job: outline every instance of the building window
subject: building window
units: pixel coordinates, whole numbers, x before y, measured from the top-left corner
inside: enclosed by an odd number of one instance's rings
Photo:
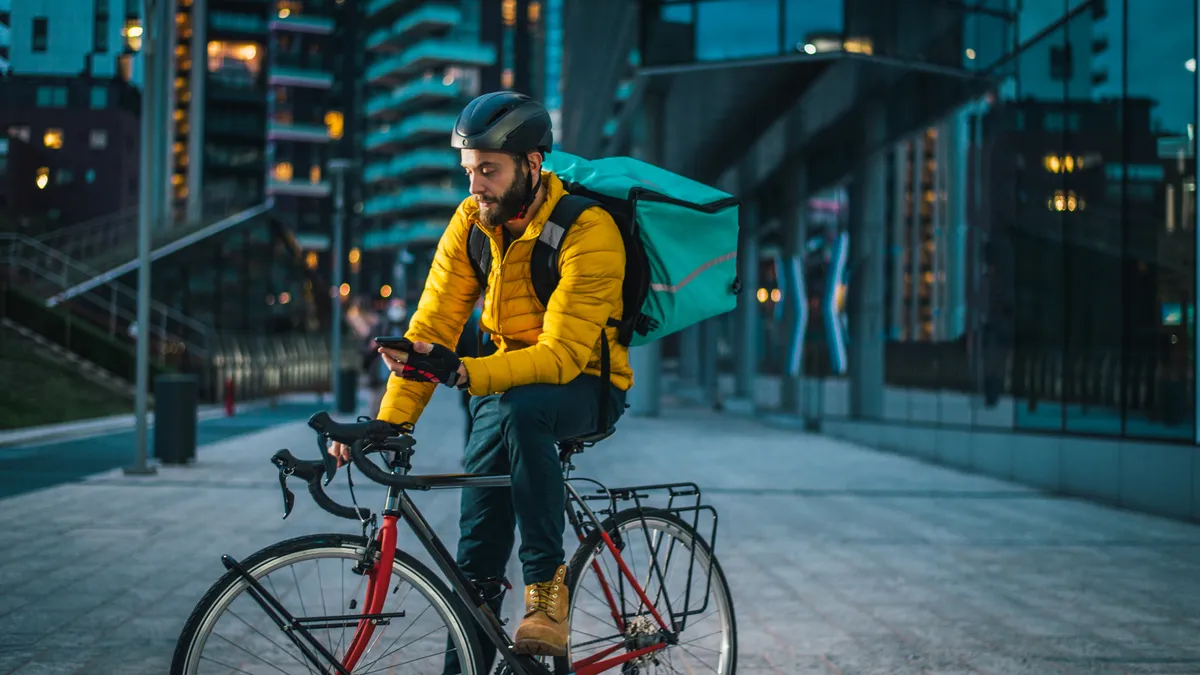
[[[90,131],[89,145],[91,149],[105,149],[107,146],[107,131],[104,129],[94,129]]]
[[[94,51],[97,53],[107,53],[109,48],[109,17],[106,15],[98,15],[95,17],[94,30]]]
[[[124,38],[128,49],[135,52],[140,51],[142,44],[143,29],[139,19],[127,19],[123,31]]]
[[[41,167],[37,169],[35,183],[38,189],[44,189],[49,183],[49,167]]]
[[[316,184],[320,182],[321,178],[321,169],[320,165],[315,164],[310,167],[310,173],[309,175],[310,183]]]
[[[56,182],[60,185],[65,185],[71,183],[73,180],[73,174],[70,169],[64,168],[60,168],[57,173]]]
[[[57,108],[67,107],[67,88],[60,86],[43,86],[37,88],[36,95],[36,103],[38,107]]]
[[[1071,79],[1073,70],[1071,47],[1070,45],[1064,45],[1061,47],[1051,47],[1050,54],[1050,76],[1052,80],[1059,81],[1068,81]]]
[[[56,150],[62,148],[63,142],[63,130],[56,128],[50,128],[45,131],[43,138],[43,143],[45,147]]]
[[[275,179],[282,182],[286,182],[291,180],[293,176],[293,170],[292,165],[288,162],[282,162],[275,165],[273,173]]]
[[[48,47],[48,19],[45,17],[37,17],[32,20],[32,52],[46,52]]]
[[[8,136],[25,142],[29,142],[31,137],[31,131],[29,126],[11,126],[8,131]]]
[[[95,182],[96,174],[94,169],[88,169],[85,174],[85,179],[86,183],[91,184]]]
[[[126,82],[132,82],[132,60],[131,55],[126,54],[118,57],[118,70],[122,79]]]
[[[535,24],[540,21],[541,13],[541,3],[536,0],[530,2],[527,8],[528,20],[531,24]]]
[[[207,46],[208,69],[212,76],[212,81],[220,85],[242,89],[251,89],[255,87],[262,62],[262,56],[257,44],[246,42],[210,41]]]
[[[502,0],[501,10],[503,22],[505,26],[511,26],[515,25],[516,21],[517,8],[516,7],[516,0]]]
[[[514,82],[514,71],[510,68],[505,68],[501,74],[501,86],[507,89],[512,87]]]
[[[107,106],[107,96],[108,92],[106,87],[102,86],[93,86],[90,91],[90,107],[95,110],[105,109]]]
[[[338,111],[328,111],[323,119],[328,130],[329,137],[334,140],[342,139],[344,132],[344,118],[342,113]]]

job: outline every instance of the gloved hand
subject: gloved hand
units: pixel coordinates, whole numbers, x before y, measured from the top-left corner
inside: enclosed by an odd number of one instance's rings
[[[405,351],[380,347],[379,352],[384,355],[386,364],[393,373],[407,380],[439,383],[462,389],[467,385],[466,370],[457,354],[452,350],[442,345],[422,342],[414,342],[412,351]]]

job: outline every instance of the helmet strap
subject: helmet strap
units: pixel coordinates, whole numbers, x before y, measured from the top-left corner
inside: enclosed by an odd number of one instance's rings
[[[518,221],[525,218],[530,207],[534,201],[541,184],[540,171],[536,185],[534,184],[532,168],[527,181],[526,195],[523,206],[512,221]]]

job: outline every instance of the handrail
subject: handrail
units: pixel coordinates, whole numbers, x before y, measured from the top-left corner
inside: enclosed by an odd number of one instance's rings
[[[18,234],[0,233],[0,241],[9,241],[7,258],[10,265],[20,267],[55,285],[57,291],[64,287],[63,276],[50,269],[31,260],[34,256],[20,255],[20,247],[25,246],[57,262],[65,269],[75,270],[87,278],[93,278],[99,274],[93,269],[31,238]],[[137,317],[115,303],[116,295],[137,303],[137,293],[132,289],[113,280],[104,286],[112,296],[104,300],[81,294],[74,297],[88,300],[102,309],[124,319],[136,320]],[[208,326],[160,302],[151,300],[151,310],[153,314],[192,330],[207,344],[210,337],[210,331]],[[197,344],[195,340],[184,339],[180,336],[173,336],[160,327],[167,322],[151,319],[151,334],[158,325],[161,337],[182,339],[191,351],[202,356],[208,354],[208,345]],[[47,306],[58,304],[46,301]],[[102,291],[94,290],[97,295]]]

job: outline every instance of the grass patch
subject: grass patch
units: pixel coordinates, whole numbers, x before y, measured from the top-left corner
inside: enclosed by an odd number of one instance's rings
[[[58,363],[42,357],[34,347],[23,340],[0,333],[0,382],[5,383],[0,388],[0,429],[12,429],[96,418],[133,412],[133,401],[80,377],[68,363]]]

